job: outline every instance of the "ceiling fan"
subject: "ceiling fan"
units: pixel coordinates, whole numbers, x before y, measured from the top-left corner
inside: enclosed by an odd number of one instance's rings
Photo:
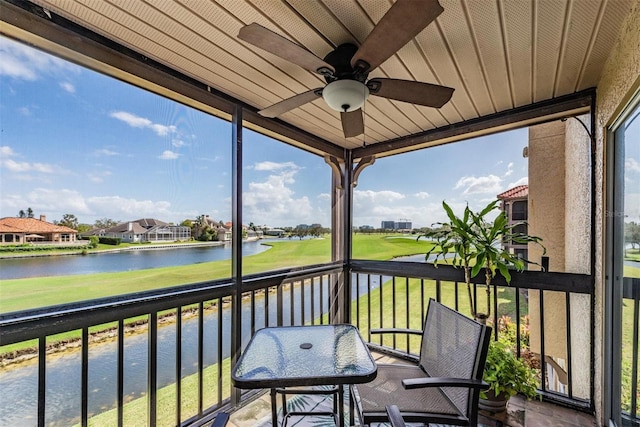
[[[384,78],[374,78],[367,80],[369,73],[395,53],[441,14],[444,10],[437,0],[416,1],[412,0],[397,0],[370,33],[360,47],[350,43],[342,44],[321,59],[303,47],[279,35],[256,23],[249,24],[240,29],[238,37],[242,40],[324,77],[328,85],[290,97],[258,112],[265,117],[275,117],[322,97],[331,108],[340,112],[345,137],[353,137],[364,133],[363,114],[361,108],[369,95],[373,95],[400,101],[436,108],[440,108],[450,100],[454,90],[448,87],[415,81]]]

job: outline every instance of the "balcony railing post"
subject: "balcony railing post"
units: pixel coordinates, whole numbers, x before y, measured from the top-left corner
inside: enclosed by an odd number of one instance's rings
[[[232,226],[232,269],[231,273],[235,286],[235,291],[232,296],[231,345],[231,367],[235,364],[240,355],[242,339],[242,249],[242,173],[243,151],[243,110],[241,105],[237,104],[233,108],[232,123]],[[230,400],[232,406],[240,405],[241,393],[239,389],[232,387]]]

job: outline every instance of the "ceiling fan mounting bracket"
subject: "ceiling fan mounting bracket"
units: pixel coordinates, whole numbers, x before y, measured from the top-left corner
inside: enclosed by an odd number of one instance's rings
[[[359,68],[353,68],[351,65],[351,60],[358,50],[357,46],[351,43],[345,43],[340,45],[334,50],[330,52],[325,56],[324,61],[334,67],[335,71],[327,74],[321,73],[325,78],[326,82],[330,83],[337,80],[341,80],[345,79],[354,80],[364,83],[367,79],[368,73]]]
[[[369,90],[371,94],[375,94],[380,90],[381,86],[382,86],[380,82],[375,80],[371,80],[367,82],[366,85]]]

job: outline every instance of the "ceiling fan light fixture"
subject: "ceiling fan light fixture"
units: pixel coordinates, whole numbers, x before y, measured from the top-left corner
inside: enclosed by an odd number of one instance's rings
[[[356,80],[344,79],[334,81],[328,84],[322,91],[322,95],[327,104],[333,109],[340,112],[352,112],[362,107],[369,95],[369,90],[365,84]]]

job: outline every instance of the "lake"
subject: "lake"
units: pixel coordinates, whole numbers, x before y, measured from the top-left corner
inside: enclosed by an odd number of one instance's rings
[[[232,247],[231,243],[218,246],[211,246],[158,249],[145,249],[116,252],[93,253],[84,256],[80,255],[53,256],[0,259],[0,280],[67,275],[73,275],[128,271],[173,266],[178,266],[230,259]],[[263,240],[242,242],[242,252],[244,256],[254,255],[270,248],[262,242],[274,241],[279,239],[267,239]]]

